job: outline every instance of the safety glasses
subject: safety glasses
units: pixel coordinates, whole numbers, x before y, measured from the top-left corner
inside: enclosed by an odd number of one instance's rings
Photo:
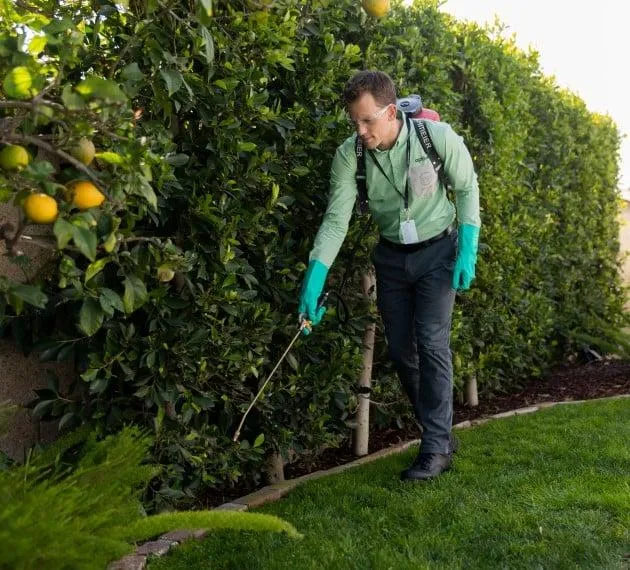
[[[348,114],[348,119],[355,127],[357,129],[362,125],[368,127],[383,116],[390,105],[388,105],[371,115],[367,117],[360,119],[353,119]]]

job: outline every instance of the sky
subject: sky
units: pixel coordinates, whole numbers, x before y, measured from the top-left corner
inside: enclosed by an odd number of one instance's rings
[[[620,191],[630,198],[630,64],[630,0],[599,0],[593,3],[580,0],[446,0],[439,9],[460,19],[471,20],[481,24],[494,22],[496,15],[503,24],[508,25],[505,35],[515,34],[516,44],[526,51],[530,47],[539,52],[539,61],[544,74],[555,77],[557,84],[574,92],[584,100],[589,110],[611,116],[622,134]]]

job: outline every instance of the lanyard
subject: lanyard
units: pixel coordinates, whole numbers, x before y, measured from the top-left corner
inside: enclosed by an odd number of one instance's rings
[[[368,151],[372,159],[380,171],[393,188],[404,198],[404,205],[405,211],[409,211],[409,177],[408,173],[410,161],[410,130],[409,119],[405,114],[405,120],[407,127],[406,161],[406,170],[405,193],[403,194],[400,192],[392,180],[388,177],[383,168],[380,164],[375,154],[371,149]]]

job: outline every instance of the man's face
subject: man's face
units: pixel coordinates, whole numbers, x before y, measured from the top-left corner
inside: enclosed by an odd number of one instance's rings
[[[391,104],[384,107],[375,101],[374,97],[369,93],[365,93],[348,106],[348,114],[364,144],[369,149],[374,149],[378,147],[388,147],[393,141],[390,140],[393,132],[397,134],[395,129],[396,111],[395,105]]]

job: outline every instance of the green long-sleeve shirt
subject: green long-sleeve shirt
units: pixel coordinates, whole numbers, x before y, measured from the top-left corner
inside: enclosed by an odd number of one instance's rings
[[[434,145],[444,164],[444,168],[454,192],[457,209],[449,199],[413,128],[410,140],[409,191],[409,215],[415,222],[419,241],[429,239],[447,228],[455,219],[457,211],[458,223],[480,227],[478,183],[471,157],[463,141],[447,123],[426,121],[426,125]],[[386,174],[387,179],[373,161],[371,153],[366,153],[366,171],[370,212],[377,224],[381,235],[387,240],[397,243],[403,243],[399,227],[407,218],[404,208],[404,197],[407,172],[406,146],[410,133],[404,120],[398,137],[392,148],[387,150],[374,150],[374,154]],[[355,178],[357,166],[355,147],[356,134],[352,134],[338,147],[332,164],[328,206],[311,251],[310,260],[316,259],[328,267],[332,265],[345,238],[358,192]]]

